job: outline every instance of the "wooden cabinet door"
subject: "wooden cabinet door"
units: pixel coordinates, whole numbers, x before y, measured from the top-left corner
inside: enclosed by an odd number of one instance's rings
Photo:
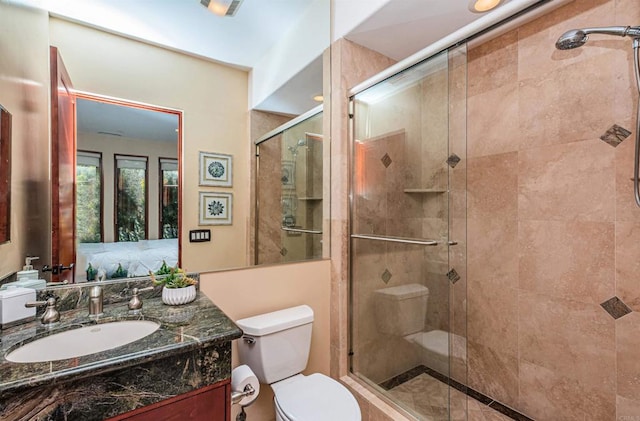
[[[111,418],[107,421],[229,421],[230,417],[230,382],[228,380],[214,385],[205,387],[183,395],[177,396],[173,398]]]

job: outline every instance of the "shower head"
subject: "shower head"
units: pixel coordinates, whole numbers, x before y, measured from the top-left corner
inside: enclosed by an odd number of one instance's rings
[[[555,45],[557,49],[562,50],[567,50],[576,48],[580,47],[586,43],[588,39],[588,35],[584,31],[580,30],[571,30],[564,33],[557,41]]]
[[[296,155],[298,151],[298,148],[302,146],[306,146],[307,142],[305,139],[301,139],[297,141],[296,145],[292,146],[288,146],[287,148],[292,154]]]
[[[640,26],[636,26],[632,27],[628,26],[614,26],[612,27],[601,27],[589,28],[575,29],[565,32],[556,42],[556,48],[560,50],[566,50],[580,47],[587,42],[589,34],[599,34],[619,36],[623,37],[628,36],[634,38],[635,40],[640,39]]]

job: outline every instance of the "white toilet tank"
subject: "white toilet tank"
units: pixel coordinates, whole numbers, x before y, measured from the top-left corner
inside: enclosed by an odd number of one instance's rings
[[[299,306],[238,320],[236,324],[243,330],[244,334],[239,340],[238,347],[240,361],[252,369],[261,383],[270,384],[302,372],[306,367],[308,360],[310,348],[313,317],[313,310],[307,305]]]
[[[375,314],[378,330],[382,333],[392,335],[405,336],[409,334],[424,330],[429,291],[425,286],[413,283],[409,284],[381,289],[374,291]]]

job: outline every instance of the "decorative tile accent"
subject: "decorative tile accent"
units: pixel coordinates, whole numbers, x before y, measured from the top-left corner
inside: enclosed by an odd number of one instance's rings
[[[381,276],[382,280],[386,283],[388,283],[392,277],[392,276],[391,272],[387,269],[385,269]]]
[[[280,253],[283,257],[287,255],[288,253],[288,249],[287,251],[286,247],[283,247],[280,251]]]
[[[446,162],[451,168],[455,168],[455,167],[461,160],[461,158],[455,154],[451,154],[448,158]]]
[[[610,315],[615,319],[617,319],[633,311],[621,300],[616,296],[614,297],[600,304],[603,308]]]
[[[391,165],[392,161],[391,157],[386,153],[385,154],[381,159],[382,162],[385,167],[386,168],[387,168]]]
[[[448,273],[447,271],[447,278],[454,284],[459,280],[461,279],[460,275],[458,274],[456,270],[452,268]]]
[[[602,140],[606,143],[614,147],[616,147],[632,134],[630,131],[616,124],[612,125],[600,138]]]

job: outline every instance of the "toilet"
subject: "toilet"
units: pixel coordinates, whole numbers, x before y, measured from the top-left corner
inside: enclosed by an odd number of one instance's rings
[[[306,375],[300,373],[306,368],[310,350],[312,326],[314,318],[313,310],[308,305],[302,305],[235,321],[237,325],[243,330],[244,334],[238,343],[239,360],[251,368],[260,382],[271,386],[274,393],[274,402],[277,421],[361,421],[361,413],[356,399],[343,385],[327,376],[317,373]]]
[[[414,283],[410,284],[384,288],[374,291],[374,311],[379,332],[390,335],[407,337],[407,335],[422,331],[425,327],[425,323],[429,292],[428,288],[419,284]]]
[[[374,291],[375,314],[378,331],[386,335],[401,336],[407,341],[420,349],[423,360],[428,367],[444,375],[449,377],[450,356],[462,362],[466,361],[466,339],[458,335],[441,330],[425,330],[425,325],[429,292],[428,288],[419,284],[414,283],[385,288]]]

